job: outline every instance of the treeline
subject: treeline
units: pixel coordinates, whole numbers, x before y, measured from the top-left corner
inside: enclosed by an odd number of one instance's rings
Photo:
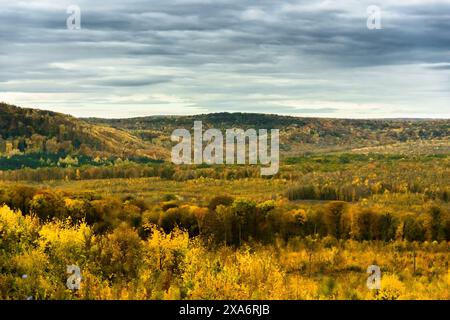
[[[147,162],[140,164],[129,160],[109,162],[100,162],[94,166],[63,167],[26,168],[15,170],[8,170],[0,171],[0,181],[35,181],[40,182],[50,180],[82,180],[99,179],[132,178],[157,177],[164,179],[179,181],[183,181],[201,178],[222,179],[231,180],[231,179],[254,178],[260,177],[260,169],[256,166],[210,166],[206,165],[178,167],[169,163],[165,163],[159,160],[153,160],[145,157],[141,162]]]
[[[46,153],[36,152],[38,153],[18,154],[6,157],[0,157],[0,168],[3,170],[15,170],[23,168],[27,168],[32,169],[48,167],[65,167],[89,165],[101,165],[110,164],[113,160],[102,159],[98,158],[98,160],[94,159],[91,157],[82,155],[74,156],[73,157],[63,152],[53,153]]]
[[[100,166],[107,166],[129,164],[149,164],[162,163],[162,160],[156,160],[146,157],[129,157],[124,160],[117,156],[103,157],[95,157],[83,155],[71,155],[64,152],[52,153],[35,152],[37,153],[17,154],[6,157],[0,157],[0,168],[4,171],[13,171],[19,169],[23,169],[25,170],[13,173],[5,174],[5,179],[11,177],[14,179],[25,177],[25,179],[38,180],[41,178],[42,174],[39,170],[31,171],[28,169],[56,168],[71,168],[76,170],[78,168],[85,168],[91,166],[97,167]],[[68,176],[63,170],[61,177],[72,176],[69,172]],[[56,170],[52,170],[52,174],[58,171]],[[59,177],[57,173],[55,177]]]
[[[349,156],[344,154],[336,158],[319,158],[308,162],[304,160],[295,166],[287,166],[281,176],[296,183],[287,188],[285,195],[289,200],[323,200],[358,201],[369,198],[374,195],[389,194],[420,194],[424,199],[440,200],[446,202],[450,201],[450,186],[448,182],[449,170],[449,159],[447,155],[410,158],[406,157],[399,159],[393,156],[385,156],[379,155],[373,159],[366,159],[366,156]],[[363,161],[356,160],[361,157]],[[317,161],[322,161],[318,166]],[[342,162],[339,166],[336,162]]]
[[[298,182],[299,188],[293,188],[291,199],[321,199],[323,192],[316,188],[314,191],[302,190],[301,186],[320,185],[325,188],[337,186],[346,187],[358,186],[360,196],[356,195],[355,199],[381,191],[405,192],[405,185],[408,192],[422,193],[430,189],[438,189],[444,193],[436,198],[444,199],[448,194],[448,182],[445,178],[449,173],[450,158],[446,155],[408,156],[373,154],[364,155],[343,153],[336,155],[320,155],[282,159],[282,165],[278,174],[272,177]],[[134,157],[123,160],[117,157],[109,158],[96,158],[81,156],[33,154],[26,156],[34,165],[44,166],[37,168],[24,168],[16,170],[0,170],[0,181],[34,181],[57,180],[130,178],[156,177],[178,181],[184,181],[202,178],[233,180],[247,178],[260,178],[260,167],[255,165],[192,165],[176,166],[170,163],[143,157]],[[0,166],[4,161],[15,166],[19,165],[25,156],[14,156],[8,159],[0,157]],[[351,201],[352,197],[348,195],[339,196],[340,190],[330,191],[335,194],[326,199]]]
[[[410,214],[398,215],[388,212],[380,212],[374,208],[363,208],[340,201],[330,202],[317,209],[307,211],[281,201],[272,201],[257,202],[246,199],[234,199],[227,196],[219,196],[212,199],[207,209],[183,205],[177,206],[173,203],[165,204],[164,210],[153,216],[150,222],[158,225],[168,232],[179,226],[189,231],[193,235],[199,233],[204,237],[214,239],[216,243],[238,246],[244,242],[257,240],[266,243],[273,243],[278,238],[288,241],[292,237],[318,236],[323,237],[330,236],[336,239],[375,240],[387,241],[396,240],[421,241],[450,241],[450,213],[438,206],[430,206],[423,215]]]
[[[164,164],[158,160],[153,160],[147,158],[143,160],[149,164],[139,164],[126,160],[115,160],[114,162],[108,161],[100,161],[94,165],[75,167],[48,167],[32,169],[33,168],[25,168],[17,170],[10,170],[0,171],[0,181],[35,181],[39,182],[51,180],[79,180],[102,179],[125,178],[159,177],[165,179],[172,179],[173,175],[175,171],[172,165],[168,164]]]
[[[124,223],[137,230],[142,239],[148,235],[145,230],[150,225],[156,226],[168,233],[178,227],[187,231],[191,237],[199,236],[203,239],[218,244],[237,246],[249,241],[257,241],[265,243],[272,243],[278,238],[286,241],[292,237],[321,236],[329,236],[339,239],[372,240],[450,241],[450,215],[446,208],[437,204],[423,206],[423,213],[419,214],[406,212],[401,214],[377,207],[366,207],[341,201],[333,201],[319,206],[302,209],[295,204],[282,199],[257,202],[252,200],[227,196],[217,196],[211,199],[205,204],[184,203],[174,195],[167,194],[157,203],[151,203],[142,198],[136,198],[132,196],[116,197],[102,197],[88,192],[75,195],[63,191],[43,190],[28,186],[14,185],[0,189],[0,202],[25,213],[34,215],[43,221],[55,219],[64,221],[68,219],[76,223],[83,221],[90,225],[96,233],[103,233],[114,229]]]
[[[448,186],[443,188],[430,188],[412,183],[410,184],[403,184],[381,183],[380,184],[370,185],[353,185],[349,184],[339,185],[326,185],[302,184],[289,188],[286,194],[289,200],[336,200],[352,202],[371,197],[372,195],[388,193],[409,193],[407,192],[423,194],[428,199],[436,199],[448,202],[450,201],[450,189]]]

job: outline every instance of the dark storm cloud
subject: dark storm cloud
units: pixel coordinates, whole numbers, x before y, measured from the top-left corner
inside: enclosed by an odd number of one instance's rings
[[[351,116],[356,105],[369,111],[382,110],[384,116],[409,106],[412,113],[416,114],[440,110],[450,102],[449,94],[444,94],[449,82],[447,61],[450,50],[450,1],[422,1],[402,2],[390,0],[380,1],[333,0],[313,1],[223,0],[125,1],[114,0],[106,2],[81,0],[77,2],[81,9],[81,30],[66,30],[67,8],[72,1],[0,1],[3,9],[0,13],[0,90],[6,98],[20,104],[39,103],[38,98],[21,93],[78,92],[79,103],[96,101],[100,105],[121,102],[108,89],[115,88],[114,94],[130,97],[128,108],[134,103],[143,115],[154,112],[151,106],[152,95],[163,96],[168,108],[185,112],[233,110]],[[381,8],[382,30],[368,30],[366,8],[373,3]],[[46,103],[59,105],[66,111],[69,104],[60,97],[46,96]],[[420,90],[411,91],[414,83],[421,86]],[[373,108],[372,103],[378,103],[380,108]],[[148,101],[149,109],[141,108]]]

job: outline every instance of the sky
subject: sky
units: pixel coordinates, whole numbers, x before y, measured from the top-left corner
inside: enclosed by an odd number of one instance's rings
[[[122,118],[153,115],[172,114],[180,115],[219,112],[252,112],[314,117],[353,118],[450,118],[450,0],[270,0],[175,0],[171,1],[117,0],[100,1],[96,0],[30,0],[22,1],[0,0],[0,101],[22,106],[57,111],[80,117]],[[80,19],[72,19],[72,11],[66,11],[72,5],[79,6]],[[80,29],[68,28],[67,19],[80,22]],[[371,17],[367,8],[372,5],[379,9],[379,15]]]

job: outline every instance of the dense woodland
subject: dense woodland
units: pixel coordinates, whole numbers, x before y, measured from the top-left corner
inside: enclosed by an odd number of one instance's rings
[[[193,117],[156,117],[126,120],[77,119],[53,113],[1,105],[6,115],[0,114],[0,131],[3,147],[0,158],[0,299],[450,299],[450,170],[448,120],[357,120],[307,119],[266,115],[224,114],[197,116],[209,126],[284,127],[281,141],[285,144],[280,171],[276,176],[261,178],[258,166],[174,166],[165,159],[169,132],[176,126],[193,125]],[[148,144],[160,152],[158,157],[131,147],[119,156],[114,153],[128,136],[138,140],[143,148]],[[76,291],[67,290],[66,266],[75,264],[81,268],[82,288]],[[368,265],[379,265],[383,273],[381,290],[369,290],[366,285]],[[94,143],[102,130],[117,133],[120,139]],[[32,142],[38,135],[43,142],[37,145]],[[310,152],[298,152],[304,146]],[[59,147],[48,148],[54,141]]]
[[[375,205],[367,205],[342,201],[331,201],[309,208],[290,202],[286,199],[258,201],[241,197],[235,198],[228,195],[215,196],[204,206],[181,201],[173,194],[165,194],[159,203],[147,202],[142,198],[136,198],[129,195],[122,197],[104,197],[90,193],[78,195],[47,189],[40,189],[23,185],[12,185],[1,188],[0,201],[12,209],[31,214],[42,221],[70,219],[74,223],[88,223],[96,233],[104,233],[113,230],[123,224],[136,229],[141,237],[146,238],[145,226],[154,225],[169,233],[176,228],[180,228],[188,232],[190,237],[200,236],[203,240],[233,246],[240,246],[243,242],[254,241],[265,243],[272,243],[278,238],[288,241],[291,237],[302,236],[329,236],[339,239],[372,240],[390,241],[395,240],[422,241],[450,241],[450,217],[447,203],[429,201],[422,207],[419,215],[413,212],[398,212]]]

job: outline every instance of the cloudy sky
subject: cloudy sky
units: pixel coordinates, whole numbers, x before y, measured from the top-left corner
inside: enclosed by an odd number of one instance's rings
[[[76,116],[129,117],[162,114],[190,114],[229,111],[276,113],[303,116],[362,118],[410,117],[450,118],[450,0],[360,0],[175,0],[171,1],[117,0],[100,1],[86,0],[26,0],[22,1],[0,0],[0,101],[72,114]],[[81,11],[81,30],[67,29],[67,7],[77,4]],[[381,29],[368,29],[368,5],[377,5],[381,11]]]

